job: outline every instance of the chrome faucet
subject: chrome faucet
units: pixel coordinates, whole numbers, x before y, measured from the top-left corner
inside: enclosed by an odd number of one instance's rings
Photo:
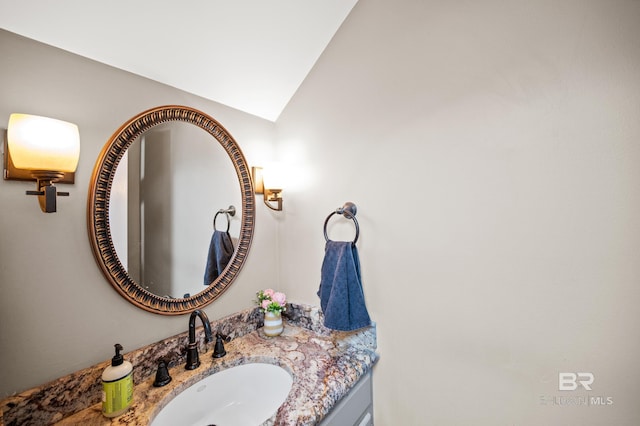
[[[189,321],[189,342],[187,346],[187,359],[185,369],[190,370],[196,369],[200,364],[195,333],[195,327],[196,317],[200,318],[203,324],[205,333],[205,342],[211,342],[212,338],[212,334],[210,324],[207,316],[204,311],[196,310],[191,313]]]

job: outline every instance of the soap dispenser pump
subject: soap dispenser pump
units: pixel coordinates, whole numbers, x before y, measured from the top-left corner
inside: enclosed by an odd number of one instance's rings
[[[102,395],[102,411],[104,416],[109,417],[115,417],[120,415],[127,411],[133,401],[133,368],[132,364],[124,359],[120,352],[124,348],[119,344],[115,344],[115,355],[111,361],[111,365],[106,368],[102,375],[103,394]]]

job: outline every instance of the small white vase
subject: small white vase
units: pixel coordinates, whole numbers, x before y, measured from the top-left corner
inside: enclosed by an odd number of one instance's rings
[[[264,321],[264,327],[263,329],[266,336],[273,337],[280,335],[283,331],[283,324],[281,314],[280,312],[265,312]]]

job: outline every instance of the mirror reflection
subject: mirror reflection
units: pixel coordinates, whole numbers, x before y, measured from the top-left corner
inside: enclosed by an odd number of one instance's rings
[[[89,237],[96,261],[108,281],[127,301],[147,311],[164,315],[181,315],[203,307],[214,301],[234,282],[243,266],[252,241],[255,218],[255,204],[253,186],[248,165],[238,144],[221,124],[203,112],[185,106],[169,105],[152,108],[137,115],[120,126],[106,143],[95,164],[89,188],[87,215]],[[235,215],[217,214],[221,210],[228,210],[230,205],[236,209]]]
[[[227,265],[237,244],[241,212],[239,208],[235,215],[217,213],[222,210],[241,205],[241,192],[233,164],[220,144],[206,132],[193,124],[182,122],[170,122],[157,125],[143,133],[134,140],[119,163],[114,178],[109,209],[110,228],[115,249],[119,259],[131,277],[145,289],[161,297],[174,298],[188,297],[202,291],[217,278]]]

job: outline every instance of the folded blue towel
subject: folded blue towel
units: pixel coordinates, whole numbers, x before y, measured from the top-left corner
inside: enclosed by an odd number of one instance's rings
[[[371,321],[365,303],[361,280],[359,259],[356,246],[351,242],[332,241],[328,240],[325,247],[325,255],[322,266],[320,287],[317,294],[320,298],[322,310],[324,314],[324,325],[328,328],[343,331],[351,331],[370,325]]]
[[[206,268],[204,276],[204,285],[210,285],[223,271],[229,262],[234,252],[233,244],[230,236],[228,232],[215,230],[212,236],[209,249]]]

